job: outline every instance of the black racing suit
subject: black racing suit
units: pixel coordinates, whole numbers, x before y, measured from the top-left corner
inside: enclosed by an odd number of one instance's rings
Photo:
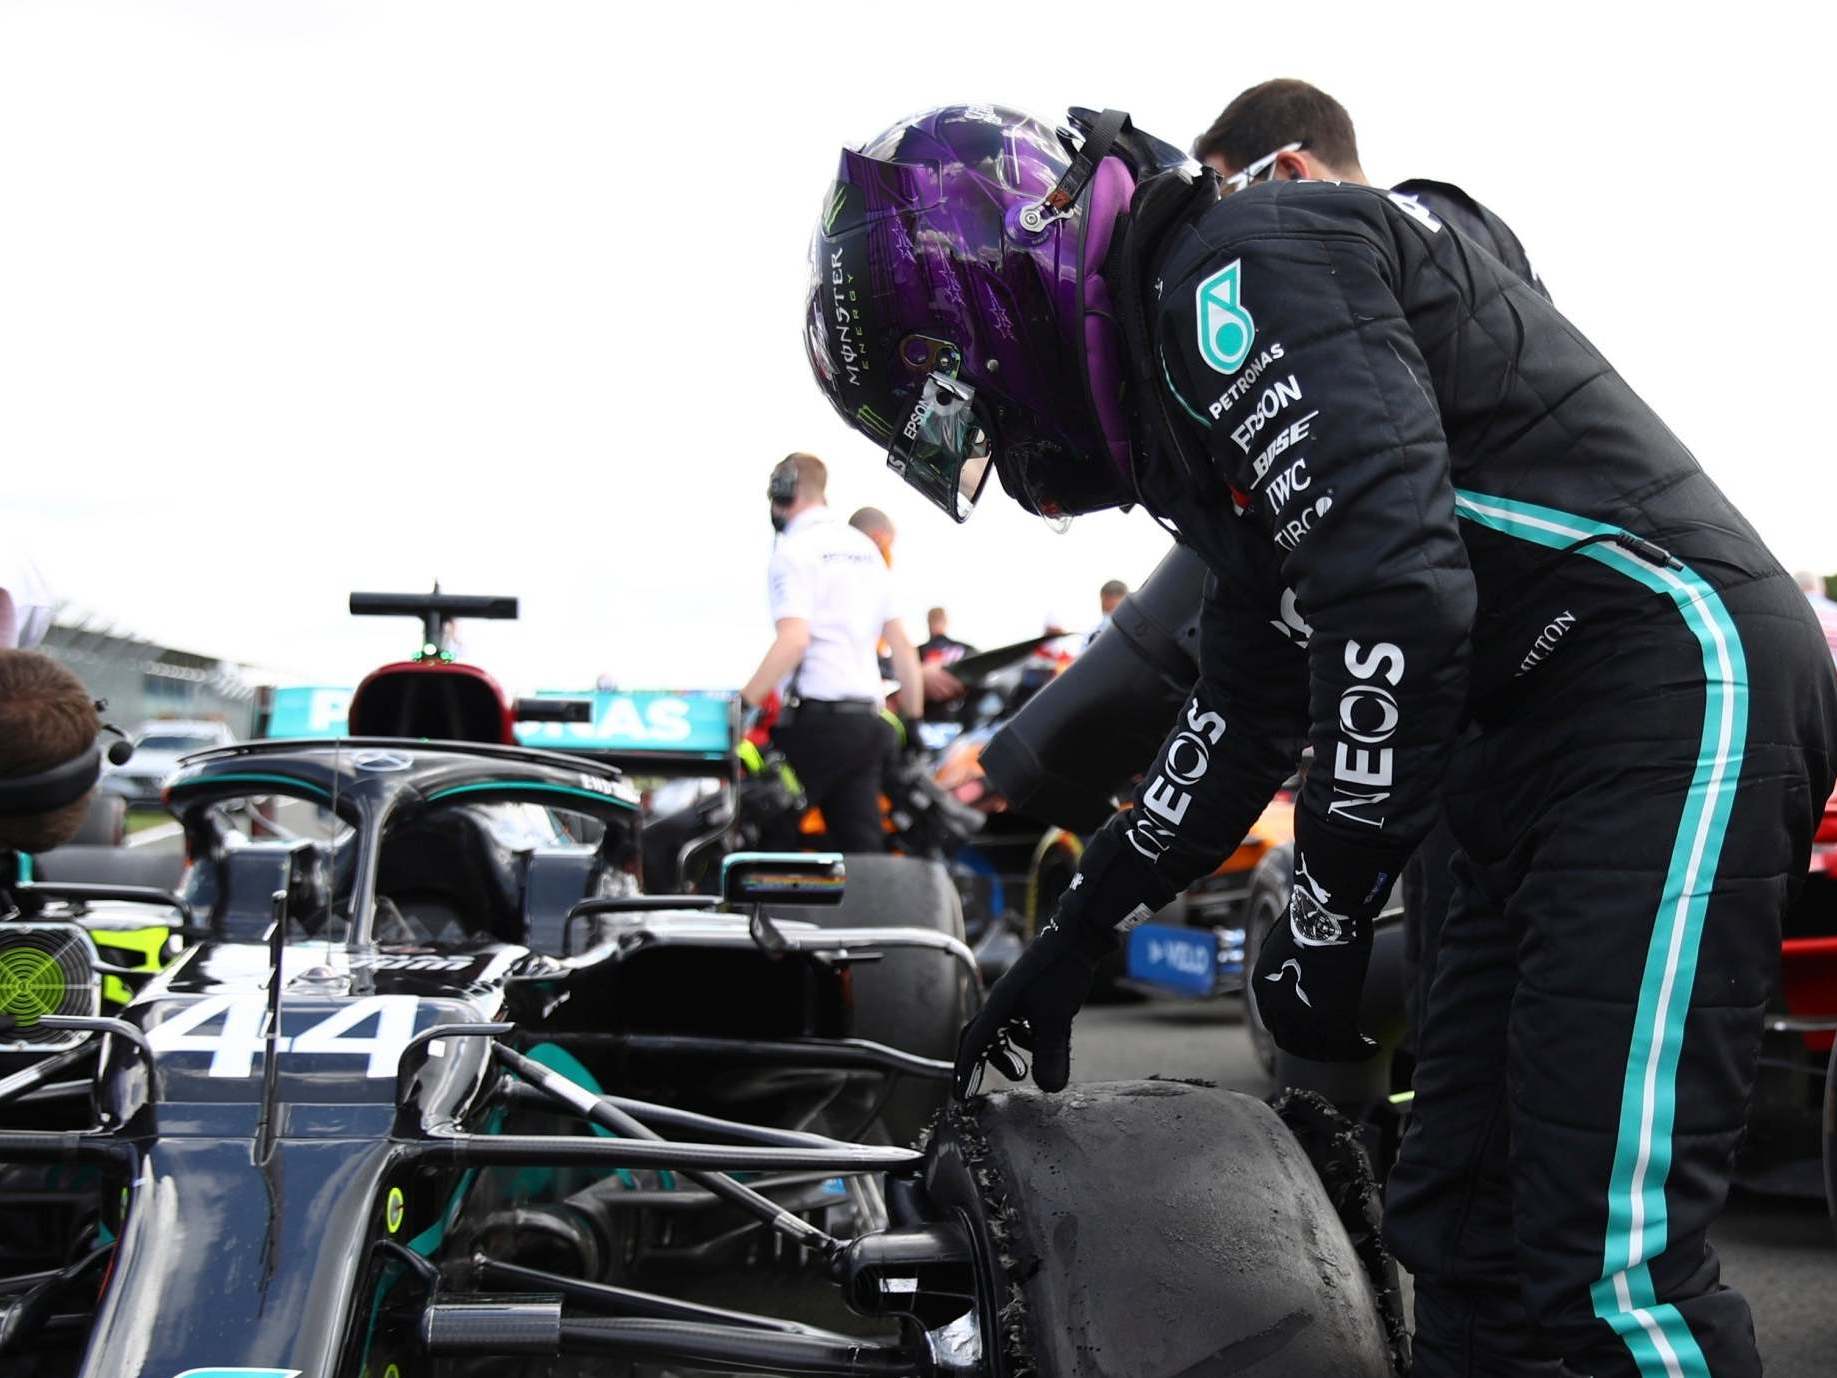
[[[1747,1303],[1720,1284],[1705,1232],[1726,1194],[1778,952],[1778,916],[1806,867],[1813,824],[1831,787],[1837,679],[1806,600],[1681,443],[1537,289],[1416,203],[1382,190],[1321,182],[1262,185],[1210,205],[1191,195],[1169,223],[1153,181],[1137,193],[1121,259],[1140,269],[1131,356],[1139,497],[1211,566],[1197,691],[1134,799],[1087,851],[1098,892],[1154,907],[1209,870],[1241,838],[1309,741],[1315,762],[1297,802],[1297,858],[1323,892],[1368,901],[1386,889],[1447,793],[1458,877],[1421,1037],[1415,1115],[1390,1183],[1390,1237],[1418,1286],[1418,1373],[1507,1373],[1558,1354],[1583,1373],[1758,1373]]]
[[[1426,1000],[1426,976],[1432,971],[1442,922],[1452,901],[1454,840],[1445,815],[1441,814],[1404,867],[1401,888],[1403,910],[1408,1028],[1405,1047],[1413,1058]],[[1417,201],[1443,222],[1480,246],[1548,300],[1550,295],[1515,233],[1505,221],[1458,186],[1429,179],[1409,179],[1390,188]]]

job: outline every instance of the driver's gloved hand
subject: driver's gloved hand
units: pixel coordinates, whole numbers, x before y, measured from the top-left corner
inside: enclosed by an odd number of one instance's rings
[[[1355,865],[1356,879],[1330,887],[1310,871],[1306,855],[1298,847],[1295,882],[1288,914],[1277,921],[1262,946],[1251,980],[1259,1016],[1278,1047],[1293,1055],[1317,1061],[1354,1062],[1375,1055],[1378,1046],[1357,1027],[1358,1008],[1372,949],[1374,921],[1389,892],[1393,871]]]
[[[1051,924],[1036,937],[1016,963],[993,985],[981,1010],[961,1031],[954,1078],[958,1097],[968,1097],[984,1059],[991,1059],[1007,1074],[1018,1079],[1021,1066],[1005,1048],[1004,1039],[1032,1052],[1032,1078],[1043,1091],[1061,1091],[1069,1079],[1071,1021],[1089,994],[1097,965],[1106,951],[1094,931],[1088,939],[1072,930],[1062,915],[1063,903]]]
[[[982,1008],[961,1033],[955,1069],[955,1089],[960,1098],[971,1094],[983,1061],[991,1061],[1013,1079],[1022,1077],[1021,1064],[1009,1047],[1010,1043],[1031,1053],[1031,1077],[1042,1091],[1059,1092],[1069,1081],[1071,1022],[1090,992],[1097,966],[1119,946],[1119,936],[1151,914],[1145,895],[1159,905],[1172,896],[1157,893],[1160,884],[1145,861],[1106,830],[1086,850],[1083,868],[1054,910],[1053,915],[1013,967],[994,984]]]

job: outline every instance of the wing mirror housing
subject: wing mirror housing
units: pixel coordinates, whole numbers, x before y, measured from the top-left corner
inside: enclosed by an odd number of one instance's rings
[[[838,905],[843,899],[847,871],[842,855],[835,853],[791,853],[737,852],[725,857],[721,868],[720,895],[724,907],[737,910],[771,903],[802,905]]]

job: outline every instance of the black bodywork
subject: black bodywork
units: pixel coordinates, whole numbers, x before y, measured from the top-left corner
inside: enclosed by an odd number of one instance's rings
[[[928,947],[974,972],[964,945],[932,931],[819,929],[761,905],[727,913],[713,899],[640,894],[635,797],[610,766],[519,748],[365,739],[228,748],[189,759],[168,786],[192,859],[181,893],[161,900],[178,954],[156,975],[133,973],[134,994],[116,1018],[70,1017],[86,1040],[56,1054],[5,1053],[0,1075],[0,1371],[138,1378],[233,1371],[347,1378],[371,1374],[572,1373],[609,1355],[722,1371],[929,1372],[927,1332],[979,1307],[967,1244],[905,1206],[919,1154],[875,1143],[877,1108],[896,1076],[946,1081],[949,1066],[851,1037],[851,966],[901,946]],[[685,1280],[776,1264],[832,1281],[873,1324],[866,1338],[692,1301]],[[524,803],[588,816],[600,825],[595,845],[521,849],[505,841],[489,809]],[[236,826],[252,795],[311,803],[322,834],[254,844]],[[101,921],[108,897],[23,886],[19,908],[40,923]],[[923,1288],[879,1288],[889,1251]]]

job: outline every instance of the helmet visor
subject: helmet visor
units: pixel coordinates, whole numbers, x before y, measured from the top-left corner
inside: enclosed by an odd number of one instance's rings
[[[973,387],[941,372],[931,373],[894,432],[888,453],[887,466],[960,524],[968,519],[990,473],[991,447],[985,431],[975,416]]]

